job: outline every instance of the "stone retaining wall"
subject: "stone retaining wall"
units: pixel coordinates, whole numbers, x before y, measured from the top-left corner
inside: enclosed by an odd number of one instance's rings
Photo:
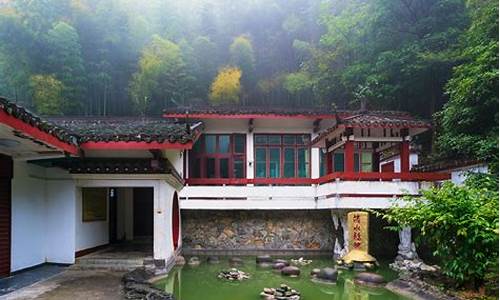
[[[331,219],[329,210],[313,210],[305,211],[297,210],[263,211],[237,211],[199,210],[187,210],[182,212],[182,225],[183,247],[187,252],[189,249],[224,250],[310,250],[330,253],[333,246],[333,223]]]

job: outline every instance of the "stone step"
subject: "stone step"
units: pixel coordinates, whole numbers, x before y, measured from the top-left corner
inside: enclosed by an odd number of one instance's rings
[[[76,264],[72,266],[71,265],[71,269],[76,270],[97,270],[118,271],[131,271],[137,268],[142,267],[142,265],[120,264],[100,264],[90,265],[80,264]]]
[[[80,258],[76,260],[76,264],[81,265],[92,265],[109,264],[113,264],[134,265],[143,265],[143,259],[115,259],[95,258]]]

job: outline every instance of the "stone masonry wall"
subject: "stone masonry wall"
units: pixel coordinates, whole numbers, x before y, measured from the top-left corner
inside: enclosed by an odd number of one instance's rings
[[[257,249],[276,250],[316,250],[331,251],[333,244],[333,223],[331,219],[329,210],[313,210],[305,211],[291,210],[269,211],[237,211],[199,210],[184,210],[182,214],[182,226],[183,248],[194,249],[253,250]]]

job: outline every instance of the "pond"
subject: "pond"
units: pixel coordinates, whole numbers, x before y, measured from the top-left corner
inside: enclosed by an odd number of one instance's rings
[[[155,283],[156,287],[174,294],[177,300],[254,300],[261,299],[260,294],[264,287],[274,288],[278,287],[283,283],[300,292],[302,296],[300,300],[358,300],[384,300],[409,299],[397,295],[383,288],[361,287],[353,283],[354,271],[340,270],[337,284],[329,284],[313,282],[310,278],[310,273],[313,268],[325,268],[334,264],[331,258],[323,257],[313,257],[310,265],[300,266],[301,273],[299,277],[293,278],[283,276],[277,271],[261,268],[256,265],[255,257],[243,257],[244,264],[236,268],[250,274],[251,278],[244,281],[233,282],[217,278],[219,271],[230,269],[228,258],[221,258],[218,264],[208,264],[205,258],[199,257],[202,262],[199,266],[190,266],[174,267],[166,278],[161,279]],[[376,272],[384,276],[387,281],[394,280],[398,276],[385,265],[379,268]]]

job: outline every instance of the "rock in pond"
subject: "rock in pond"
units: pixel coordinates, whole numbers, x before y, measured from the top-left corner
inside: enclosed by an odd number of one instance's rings
[[[231,269],[226,271],[221,271],[218,275],[217,277],[220,279],[225,279],[231,281],[240,281],[251,278],[249,274],[234,268]]]
[[[216,264],[220,263],[220,261],[218,257],[216,256],[210,256],[207,258],[207,262],[210,264]]]
[[[335,268],[326,267],[326,268],[321,269],[317,276],[316,276],[318,280],[329,282],[333,282],[332,283],[337,281],[338,273],[337,269]]]
[[[243,265],[244,263],[244,262],[241,258],[237,257],[231,257],[229,260],[229,264],[232,266],[236,266]]]
[[[313,276],[317,276],[321,271],[322,270],[318,268],[314,268],[313,270],[312,268],[310,275]]]
[[[191,257],[188,261],[188,265],[192,266],[196,266],[200,265],[201,262],[199,258],[195,256],[193,257]]]
[[[279,288],[264,288],[262,292],[260,294],[263,299],[270,300],[300,300],[300,292],[294,289],[293,289],[285,284],[281,284]]]
[[[295,277],[300,275],[300,270],[298,267],[292,266],[288,266],[281,269],[281,273],[282,275]]]
[[[291,259],[292,264],[302,266],[307,265],[313,262],[312,261],[312,260],[305,259],[302,257],[298,258],[300,259]]]
[[[179,256],[175,256],[175,263],[176,265],[180,265],[181,266],[186,264],[186,260],[185,259],[182,255],[177,255]]]
[[[275,270],[280,270],[287,266],[285,263],[279,262],[278,263],[274,263],[272,267]]]
[[[382,286],[385,282],[385,281],[384,277],[378,274],[369,272],[361,272],[356,275],[354,279],[354,282],[358,284],[372,286]]]
[[[269,264],[273,262],[273,258],[272,260],[271,256],[267,255],[260,255],[262,256],[257,256],[256,259],[256,263],[259,264],[263,263],[267,263]]]
[[[290,264],[287,260],[281,259],[276,259],[272,262],[275,264],[278,263],[282,263],[286,266],[289,266]]]

